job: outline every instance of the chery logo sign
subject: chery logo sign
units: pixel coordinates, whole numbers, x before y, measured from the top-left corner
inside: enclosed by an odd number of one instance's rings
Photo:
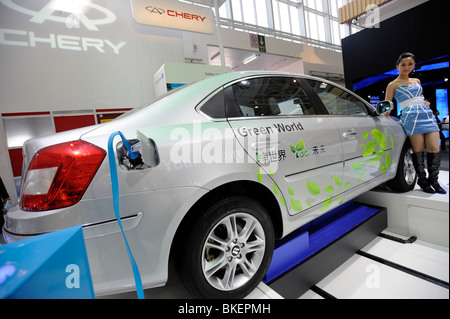
[[[133,16],[136,22],[147,25],[189,31],[211,34],[215,34],[216,30],[215,17],[211,8],[186,3],[173,0],[131,0]]]
[[[145,9],[151,13],[156,13],[162,15],[166,12],[168,16],[173,17],[179,17],[183,19],[201,21],[199,22],[204,22],[206,18],[206,17],[186,12],[177,12],[179,11],[169,9],[167,11],[161,8],[151,7],[153,6],[147,6]]]
[[[41,24],[48,20],[51,21],[65,23],[67,26],[70,20],[74,19],[85,26],[88,30],[95,31],[99,30],[97,26],[112,23],[116,20],[116,16],[109,10],[93,3],[85,1],[80,2],[80,6],[87,7],[101,12],[105,17],[101,19],[90,19],[81,12],[73,13],[66,17],[63,17],[54,15],[54,11],[62,11],[57,9],[63,5],[61,0],[52,0],[39,11],[35,11],[18,5],[11,0],[0,0],[0,3],[14,10],[22,13],[31,16],[30,22],[32,22]]]

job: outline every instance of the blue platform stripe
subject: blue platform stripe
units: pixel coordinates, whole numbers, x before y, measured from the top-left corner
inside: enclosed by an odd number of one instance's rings
[[[121,222],[119,206],[119,191],[117,170],[114,150],[113,147],[113,141],[115,136],[120,135],[123,141],[127,148],[130,146],[124,137],[121,132],[116,132],[111,134],[108,141],[108,154],[110,169],[112,190],[113,196],[113,202],[115,215],[121,230],[126,246],[128,256],[130,260],[133,272],[136,288],[137,295],[139,299],[144,299],[144,295],[142,283],[140,274],[135,260],[133,256],[124,232],[123,227]]]
[[[379,212],[378,208],[357,204],[351,201],[343,205],[318,218],[304,227],[300,228],[298,233],[295,233],[278,244],[274,251],[272,260],[263,282],[268,283],[305,260],[367,220],[374,215]]]

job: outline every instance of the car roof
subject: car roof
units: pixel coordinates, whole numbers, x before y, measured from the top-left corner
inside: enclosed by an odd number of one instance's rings
[[[221,74],[180,87],[173,91],[167,93],[146,104],[145,106],[136,108],[112,122],[104,124],[104,127],[95,129],[97,132],[107,130],[112,130],[108,127],[118,125],[120,121],[124,128],[132,128],[148,126],[159,126],[174,125],[185,122],[189,118],[195,119],[195,116],[200,114],[194,110],[200,103],[212,93],[224,86],[233,82],[250,77],[263,76],[284,76],[315,80],[330,83],[347,91],[352,92],[347,89],[331,81],[324,79],[306,75],[286,72],[270,71],[242,71]],[[202,115],[198,120],[205,119]]]

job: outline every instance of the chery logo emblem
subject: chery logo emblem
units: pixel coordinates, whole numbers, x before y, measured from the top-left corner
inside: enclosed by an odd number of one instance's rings
[[[89,7],[92,9],[99,11],[105,15],[105,17],[100,19],[90,19],[82,13],[73,13],[67,17],[55,16],[54,13],[57,9],[60,0],[52,0],[39,11],[35,11],[31,9],[25,8],[13,2],[13,0],[0,0],[0,3],[14,10],[22,13],[31,16],[30,22],[38,23],[41,24],[47,20],[51,21],[64,23],[67,24],[67,20],[74,17],[89,30],[94,31],[98,31],[97,26],[111,23],[116,20],[116,16],[109,10],[93,3],[87,1],[82,4],[85,7]]]
[[[164,9],[150,6],[147,6],[145,9],[150,12],[153,13],[159,13],[161,15],[165,13],[165,10]]]

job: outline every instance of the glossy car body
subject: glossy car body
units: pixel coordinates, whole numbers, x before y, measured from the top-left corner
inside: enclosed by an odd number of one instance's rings
[[[197,217],[222,200],[234,196],[251,199],[261,205],[270,219],[275,237],[282,238],[306,223],[347,201],[383,183],[407,172],[396,173],[406,159],[401,158],[406,140],[405,133],[396,120],[376,113],[373,107],[346,89],[328,81],[302,75],[268,72],[246,72],[225,74],[194,83],[160,98],[146,107],[136,109],[109,123],[56,134],[27,141],[24,145],[24,184],[28,185],[26,176],[31,176],[28,167],[34,156],[47,147],[71,141],[85,141],[106,152],[108,138],[114,131],[120,131],[129,141],[138,140],[138,135],[150,138],[157,147],[157,154],[143,154],[144,159],[151,157],[159,165],[132,168],[122,153],[120,137],[115,140],[120,194],[120,211],[125,232],[140,271],[145,288],[164,285],[168,278],[169,257],[178,254],[177,248],[188,238],[191,226],[198,221]],[[3,230],[5,239],[10,242],[31,236],[76,225],[82,225],[96,294],[100,295],[135,289],[133,277],[122,237],[113,210],[109,163],[105,157],[79,200],[71,206],[44,210],[16,207],[8,212]],[[231,246],[232,253],[239,251],[239,247]],[[229,292],[233,290],[225,287],[217,290]],[[230,260],[236,256],[228,255]]]

